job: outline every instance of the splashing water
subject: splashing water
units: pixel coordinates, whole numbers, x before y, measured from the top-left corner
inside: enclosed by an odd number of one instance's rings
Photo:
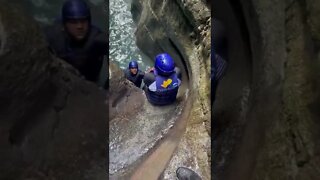
[[[152,66],[152,61],[141,52],[136,45],[134,33],[136,29],[130,10],[131,4],[131,0],[110,0],[109,3],[110,10],[109,23],[109,30],[110,34],[109,41],[110,39],[109,46],[109,57],[111,61],[117,62],[122,69],[127,68],[129,62],[134,59],[138,61],[140,69],[143,71],[147,68]]]

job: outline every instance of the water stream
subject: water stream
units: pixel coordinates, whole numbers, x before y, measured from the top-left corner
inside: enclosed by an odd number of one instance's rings
[[[130,10],[131,6],[131,0],[110,0],[109,3],[110,16],[109,17],[109,34],[110,32],[109,38],[110,42],[109,43],[109,56],[110,60],[119,64],[120,68],[124,69],[127,68],[128,64],[132,59],[137,60],[139,64],[139,68],[144,72],[147,68],[152,66],[152,60],[143,54],[136,45],[135,38],[135,34],[136,26],[132,18],[132,15]]]

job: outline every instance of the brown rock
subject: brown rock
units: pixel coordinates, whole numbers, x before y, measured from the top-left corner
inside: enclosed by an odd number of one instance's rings
[[[12,3],[0,2],[0,35],[1,41],[0,64],[0,108],[0,126],[1,136],[0,141],[1,151],[0,179],[24,179],[31,178],[42,179],[46,178],[53,179],[93,179],[106,178],[105,170],[107,126],[108,110],[104,103],[106,94],[95,85],[82,79],[78,76],[77,71],[62,61],[54,58],[49,54],[40,27],[22,10]]]

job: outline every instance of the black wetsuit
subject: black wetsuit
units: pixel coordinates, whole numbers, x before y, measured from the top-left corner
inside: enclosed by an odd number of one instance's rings
[[[77,69],[78,69],[81,74],[85,76],[86,79],[95,82],[98,80],[103,61],[103,56],[107,54],[108,50],[108,39],[107,35],[94,26],[91,25],[89,33],[86,39],[81,42],[77,42],[72,39],[64,29],[61,22],[56,22],[51,26],[46,28],[46,34],[49,45],[50,50],[58,57],[64,60],[69,63]]]
[[[130,81],[134,83],[135,85],[136,86],[140,88],[142,83],[142,81],[144,77],[145,73],[140,70],[139,69],[136,75],[134,75],[132,74],[129,69],[127,69],[123,72],[125,73],[125,77]]]

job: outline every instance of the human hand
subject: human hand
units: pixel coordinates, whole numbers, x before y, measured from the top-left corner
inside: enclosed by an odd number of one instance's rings
[[[153,72],[155,68],[153,67],[149,68],[147,71],[148,73]]]

